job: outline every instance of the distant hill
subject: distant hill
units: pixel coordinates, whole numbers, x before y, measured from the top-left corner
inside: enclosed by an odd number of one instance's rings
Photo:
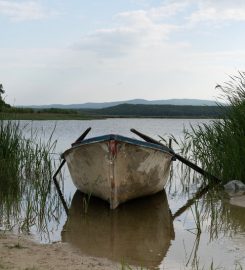
[[[95,103],[91,102],[79,104],[71,104],[67,105],[61,104],[39,105],[21,106],[18,107],[28,107],[40,109],[43,108],[52,108],[71,109],[101,109],[115,106],[123,104],[133,104],[154,105],[182,105],[203,106],[215,106],[217,105],[215,101],[211,100],[191,99],[178,99],[156,100],[134,99],[130,100],[122,101],[109,102]]]
[[[173,118],[218,118],[223,115],[228,107],[214,106],[204,106],[182,105],[156,105],[134,104],[120,104],[120,105],[99,109],[80,109],[80,111],[91,116],[110,117],[142,117]]]

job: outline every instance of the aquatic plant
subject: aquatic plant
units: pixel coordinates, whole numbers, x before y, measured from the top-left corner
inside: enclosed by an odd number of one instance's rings
[[[123,261],[121,264],[120,270],[149,270],[146,268],[140,267],[136,267],[128,265],[128,264]]]
[[[193,265],[191,269],[194,270],[206,270],[204,269],[209,270],[224,270],[228,269],[226,267],[216,266],[215,265],[213,261],[212,260],[211,264],[206,267],[204,266],[206,265],[202,266],[201,265],[199,261],[199,260],[197,260],[197,263]],[[235,270],[241,270],[243,269],[243,265],[242,267],[239,263],[236,263],[233,268],[230,269]]]
[[[31,132],[31,136],[26,138],[18,121],[5,121],[1,118],[0,123],[0,227],[7,229],[11,229],[17,226],[18,230],[29,232],[31,228],[34,224],[39,231],[43,231],[47,226],[47,219],[56,218],[57,214],[60,210],[57,196],[55,192],[51,180],[54,168],[54,161],[50,154],[54,151],[56,141],[52,141],[52,133],[48,140],[44,142],[36,136],[36,132]]]
[[[225,183],[233,179],[239,179],[245,183],[245,172],[244,168],[245,160],[245,72],[240,72],[238,76],[231,77],[231,81],[227,82],[223,86],[219,85],[215,87],[221,90],[221,96],[226,102],[226,104],[218,105],[222,107],[225,112],[221,119],[212,120],[209,124],[200,124],[188,130],[184,129],[184,138],[181,145],[182,154],[198,164],[207,171],[221,179],[223,183]]]

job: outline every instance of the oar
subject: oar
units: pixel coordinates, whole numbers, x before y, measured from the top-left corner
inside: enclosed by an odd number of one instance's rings
[[[67,215],[68,215],[68,211],[69,211],[65,200],[60,188],[59,184],[56,178],[62,168],[66,162],[66,161],[67,160],[63,159],[60,165],[54,175],[53,178],[54,183],[56,187],[57,191],[62,203]],[[90,131],[91,129],[91,127],[89,127],[89,128],[85,130],[81,136],[73,143],[72,142],[72,146],[82,141]]]
[[[72,146],[73,146],[78,143],[82,141],[83,141],[83,140],[87,135],[90,131],[91,129],[91,127],[89,127],[89,128],[85,130],[83,134],[73,143],[72,142]]]
[[[193,198],[189,199],[185,204],[176,211],[174,215],[172,215],[173,220],[175,219],[183,213],[190,207],[196,202],[194,201],[196,201],[209,191],[211,187],[215,187],[214,186],[206,185],[206,186],[198,190]]]
[[[173,154],[174,157],[189,167],[206,177],[215,181],[216,182],[221,182],[221,180],[215,176],[204,170],[200,167],[197,165],[186,159],[180,155],[174,152],[174,151],[163,144],[152,138],[134,129],[130,129],[130,131],[134,133],[143,139],[148,142],[162,146],[164,149],[168,149],[169,153]]]

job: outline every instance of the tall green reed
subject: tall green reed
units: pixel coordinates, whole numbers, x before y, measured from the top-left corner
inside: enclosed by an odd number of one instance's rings
[[[224,109],[225,113],[221,119],[212,120],[209,124],[200,124],[196,127],[191,126],[190,130],[184,129],[184,138],[181,146],[183,155],[184,154],[190,159],[197,163],[207,171],[221,179],[225,183],[233,179],[239,179],[245,183],[245,172],[244,168],[245,160],[245,72],[240,72],[238,76],[231,77],[231,81],[227,82],[223,86],[219,85],[217,86],[221,91],[221,97],[226,101],[226,105],[221,105]]]
[[[19,230],[29,232],[32,226],[36,226],[39,231],[45,231],[49,220],[56,218],[57,220],[61,210],[58,199],[51,181],[54,168],[54,160],[50,154],[54,151],[56,143],[52,138],[53,132],[49,139],[45,142],[38,138],[34,131],[29,138],[25,137],[23,130],[18,121],[5,121],[1,118],[0,123],[0,228],[10,229],[17,226]]]

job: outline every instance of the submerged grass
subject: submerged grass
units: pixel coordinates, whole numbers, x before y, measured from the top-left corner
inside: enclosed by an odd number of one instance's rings
[[[245,184],[245,172],[244,168],[245,160],[245,72],[240,72],[238,76],[231,77],[231,81],[227,82],[222,86],[218,84],[217,88],[221,89],[221,97],[227,101],[227,105],[221,105],[226,112],[223,118],[211,121],[209,124],[201,124],[196,127],[191,126],[190,130],[184,129],[184,139],[181,144],[181,148],[182,154],[201,166],[202,168],[221,179],[223,183],[225,183],[233,179],[237,179],[243,181]]]
[[[124,262],[122,262],[121,265],[120,270],[148,270],[148,268],[139,267],[131,266],[127,264]]]
[[[30,232],[31,227],[35,225],[39,231],[44,231],[47,227],[47,221],[58,216],[60,209],[57,196],[53,190],[54,188],[51,181],[54,166],[54,162],[50,154],[54,149],[56,144],[52,139],[52,133],[48,141],[43,142],[32,132],[31,138],[26,138],[18,121],[6,121],[0,118],[0,228],[8,229],[12,229],[17,226],[18,230],[26,232]]]

